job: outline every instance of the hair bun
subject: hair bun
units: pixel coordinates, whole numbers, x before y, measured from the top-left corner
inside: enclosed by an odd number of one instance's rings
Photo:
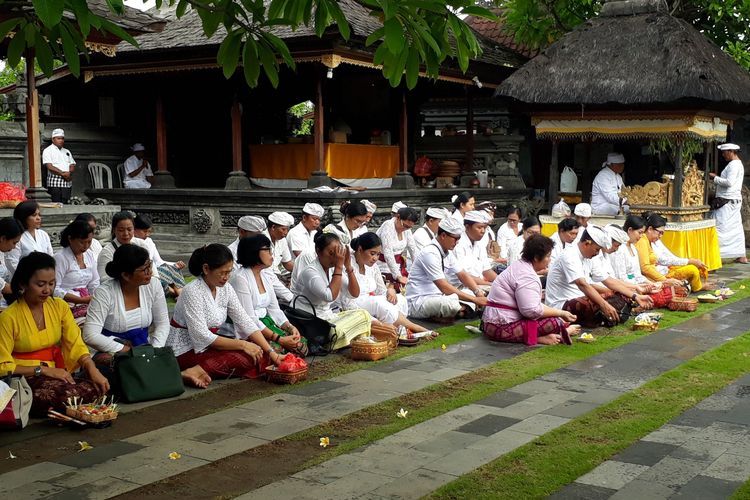
[[[106,274],[110,277],[115,279],[119,277],[121,273],[117,267],[117,264],[113,261],[111,261],[106,264],[105,269]]]

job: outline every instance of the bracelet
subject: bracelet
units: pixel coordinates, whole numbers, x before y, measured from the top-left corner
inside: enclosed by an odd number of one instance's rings
[[[333,273],[332,277],[333,276],[342,276],[342,273]]]

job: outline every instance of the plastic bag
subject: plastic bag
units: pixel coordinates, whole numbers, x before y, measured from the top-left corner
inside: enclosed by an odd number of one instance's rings
[[[577,176],[572,168],[565,166],[561,174],[560,181],[560,186],[559,191],[565,193],[573,193],[577,192],[577,188],[578,180]]]
[[[307,368],[308,366],[305,360],[291,353],[286,355],[283,361],[278,365],[277,371],[282,372],[294,372],[302,370]]]
[[[25,191],[25,187],[22,185],[18,185],[10,183],[4,182],[0,182],[0,201],[4,201],[18,202],[26,200]]]
[[[551,210],[551,215],[554,217],[569,217],[571,214],[571,210],[568,204],[561,198],[559,202],[554,205]]]

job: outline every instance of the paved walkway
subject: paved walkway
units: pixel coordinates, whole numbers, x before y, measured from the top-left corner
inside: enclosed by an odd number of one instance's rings
[[[732,495],[750,476],[750,374],[746,376],[700,403],[580,478],[551,497],[558,500],[589,499],[654,499],[679,498],[701,500],[723,499]]]
[[[288,478],[265,486],[240,497],[244,500],[277,498],[292,499],[391,498],[405,499],[418,498],[566,423],[572,419],[612,400],[696,356],[746,332],[750,298],[715,311],[556,371],[416,425],[349,454],[340,456]]]
[[[0,496],[11,498],[108,498],[253,448],[280,438],[379,403],[467,373],[523,352],[528,348],[521,345],[489,343],[480,337],[450,346],[445,352],[438,349],[421,353],[287,391],[229,409],[100,446],[93,442],[94,449],[83,453],[74,453],[55,462],[45,462],[0,475]],[[167,457],[174,450],[183,456],[178,460],[171,460]]]

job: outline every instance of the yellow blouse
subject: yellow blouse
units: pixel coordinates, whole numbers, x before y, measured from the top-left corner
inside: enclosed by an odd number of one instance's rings
[[[40,360],[30,360],[14,359],[13,352],[23,353],[32,352],[59,344],[67,370],[71,372],[75,371],[79,365],[78,361],[89,352],[82,338],[81,331],[75,321],[68,304],[63,299],[50,297],[46,300],[43,305],[46,330],[39,331],[28,306],[22,298],[16,301],[0,314],[0,374],[4,375],[15,370],[16,366],[36,366],[40,364]],[[55,362],[47,362],[48,366],[55,367]]]
[[[638,242],[635,245],[638,252],[641,270],[641,273],[647,278],[652,281],[663,281],[667,278],[659,272],[656,267],[658,260],[649,240],[645,235],[642,235]]]

